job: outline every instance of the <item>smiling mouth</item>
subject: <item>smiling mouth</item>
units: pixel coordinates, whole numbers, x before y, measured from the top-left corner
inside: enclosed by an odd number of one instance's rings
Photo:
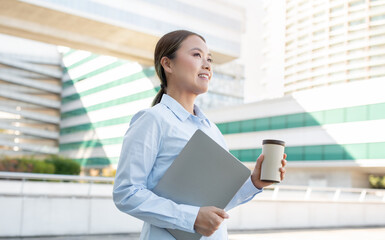
[[[209,76],[206,74],[198,74],[198,77],[206,80],[209,80]]]

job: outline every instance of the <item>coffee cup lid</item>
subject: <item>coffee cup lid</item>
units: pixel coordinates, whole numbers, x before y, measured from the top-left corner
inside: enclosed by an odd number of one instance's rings
[[[285,146],[285,142],[281,140],[265,139],[264,141],[263,139],[263,144],[273,144]]]

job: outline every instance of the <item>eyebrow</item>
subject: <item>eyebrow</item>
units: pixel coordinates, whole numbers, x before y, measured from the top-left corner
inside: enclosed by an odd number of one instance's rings
[[[197,50],[203,53],[202,49],[196,47],[191,49],[190,50],[190,51]],[[207,54],[210,56],[212,56],[212,54],[210,53]]]

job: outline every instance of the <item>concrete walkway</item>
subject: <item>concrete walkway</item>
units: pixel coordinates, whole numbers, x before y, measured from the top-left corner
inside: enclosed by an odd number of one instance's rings
[[[360,228],[326,229],[281,230],[266,230],[242,232],[229,232],[229,240],[326,240],[324,239],[333,240],[339,240],[343,239],[356,240],[385,240],[385,225],[384,227],[372,228]],[[131,234],[129,235],[108,235],[86,236],[72,236],[50,237],[41,237],[19,238],[6,238],[10,240],[139,240],[139,234]]]
[[[339,240],[343,239],[356,240],[385,240],[385,226],[380,228],[361,228],[327,229],[286,230],[266,231],[242,232],[234,233],[236,232],[231,232],[229,236],[229,240],[295,240]]]

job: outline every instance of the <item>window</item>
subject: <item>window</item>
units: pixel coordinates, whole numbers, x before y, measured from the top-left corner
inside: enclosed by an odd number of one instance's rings
[[[318,36],[325,33],[325,30],[323,29],[318,31],[317,31],[313,33],[313,36]]]
[[[241,122],[241,131],[244,132],[250,132],[255,131],[255,120],[253,119],[249,120],[246,120]]]
[[[385,59],[385,55],[377,55],[376,56],[372,56],[371,55],[370,60],[378,61],[380,60],[384,61]]]
[[[360,159],[366,159],[367,157],[367,144],[345,144],[344,147],[346,154],[345,159],[349,160]]]
[[[383,159],[385,155],[385,143],[381,143],[382,142],[378,143],[368,143],[368,156],[369,154],[368,158],[371,159]]]
[[[263,118],[261,119],[256,119],[255,126],[257,131],[259,131],[268,130],[270,127],[269,120],[267,118]]]
[[[367,120],[367,113],[368,107],[366,106],[358,106],[356,107],[351,107],[346,109],[346,120],[347,122],[354,121],[363,121]]]
[[[323,159],[326,160],[340,160],[344,159],[345,151],[344,147],[341,145],[325,145],[323,151]]]
[[[277,117],[272,117],[271,120],[271,129],[281,129],[286,128],[286,116],[275,116]]]
[[[322,12],[315,13],[313,16],[313,18],[317,18],[325,15],[325,11],[320,11]]]
[[[339,49],[345,44],[343,43],[340,43],[336,44],[330,45],[330,49],[337,49],[338,48]]]
[[[379,15],[371,17],[370,16],[370,21],[375,21],[384,20],[385,18],[385,14],[381,14],[383,15]]]
[[[340,25],[337,25],[330,27],[330,31],[332,31],[330,32],[343,29],[344,24],[343,26],[343,24],[338,24]]]
[[[305,126],[312,126],[321,125],[323,122],[324,121],[323,118],[324,113],[321,111],[317,112],[309,113],[305,113],[304,122],[305,120]]]
[[[358,1],[350,2],[349,4],[349,8],[350,7],[358,6],[365,3],[365,1],[364,0],[360,0]]]
[[[323,151],[322,146],[306,146],[304,147],[305,153],[304,159],[307,160],[322,160],[323,158]]]
[[[302,113],[298,113],[300,114],[292,114],[287,116],[287,127],[290,128],[300,127],[304,126],[304,116],[306,116]]]
[[[365,43],[365,38],[356,38],[358,39],[353,39],[348,41],[348,44],[354,44],[361,43]]]
[[[385,119],[385,103],[380,103],[378,104],[374,104],[369,106],[369,119],[372,120]]]
[[[331,8],[330,12],[333,13],[338,12],[342,10],[343,10],[344,6],[343,8],[343,5],[339,5],[339,6],[332,8]]]
[[[324,123],[327,124],[337,123],[344,122],[344,109],[333,109],[335,110],[331,110],[325,111],[324,118]]]
[[[359,58],[357,59],[353,59],[348,61],[348,64],[352,65],[355,64],[364,64],[365,63],[365,59],[363,58]]]
[[[300,161],[304,160],[304,156],[303,155],[304,151],[304,147],[300,146],[298,147],[289,147],[285,148],[285,153],[287,153],[287,160],[296,161]]]
[[[355,26],[365,23],[365,19],[360,19],[358,20],[357,20],[349,22],[349,26]]]

